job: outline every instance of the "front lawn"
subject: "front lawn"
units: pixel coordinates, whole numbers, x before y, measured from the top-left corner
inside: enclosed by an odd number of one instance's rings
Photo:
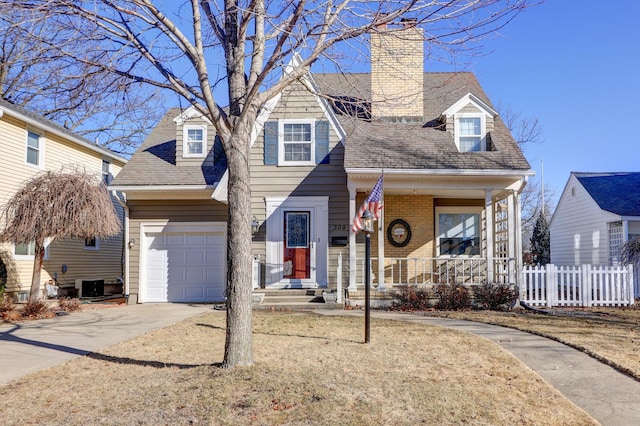
[[[374,333],[371,344],[363,344],[363,318],[317,316],[312,314],[259,312],[254,314],[254,366],[229,370],[219,368],[224,348],[225,312],[211,312],[112,347],[105,350],[26,377],[0,388],[0,415],[3,424],[128,425],[186,424],[241,425],[350,425],[479,424],[571,425],[597,424],[593,419],[563,397],[536,374],[500,347],[484,339],[456,331],[425,325],[372,319]]]

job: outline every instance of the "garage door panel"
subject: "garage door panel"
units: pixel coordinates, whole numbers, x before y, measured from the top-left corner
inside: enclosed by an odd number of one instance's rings
[[[146,239],[145,267],[146,279],[142,286],[142,301],[199,302],[224,301],[226,253],[226,241],[224,232],[172,232],[145,233]]]

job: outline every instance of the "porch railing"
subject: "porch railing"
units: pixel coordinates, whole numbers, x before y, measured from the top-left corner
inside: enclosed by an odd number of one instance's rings
[[[487,259],[479,257],[431,258],[390,258],[384,258],[384,286],[414,285],[419,286],[442,283],[456,283],[470,285],[480,284],[488,282],[511,284],[515,283],[515,260],[508,258],[494,259],[493,278],[488,277]],[[365,258],[356,258],[356,285],[364,285],[365,267]],[[378,258],[371,258],[371,283],[375,288],[380,281],[378,277]]]

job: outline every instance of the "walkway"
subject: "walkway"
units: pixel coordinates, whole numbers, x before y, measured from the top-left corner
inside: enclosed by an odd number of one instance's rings
[[[537,373],[566,397],[605,426],[636,426],[640,424],[640,382],[598,361],[582,352],[550,339],[508,328],[461,320],[440,318],[404,313],[372,311],[372,317],[413,322],[455,329],[483,337],[500,345]],[[326,315],[359,315],[364,317],[363,311],[318,310],[316,312]],[[371,330],[371,340],[375,341],[375,330]]]

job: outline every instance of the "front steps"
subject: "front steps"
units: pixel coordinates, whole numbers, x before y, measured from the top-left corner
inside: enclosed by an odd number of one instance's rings
[[[344,303],[338,303],[329,301],[325,302],[322,292],[329,293],[335,297],[336,293],[331,293],[330,289],[318,289],[255,289],[253,292],[253,309],[262,310],[274,310],[278,311],[297,310],[330,309],[344,309]]]

